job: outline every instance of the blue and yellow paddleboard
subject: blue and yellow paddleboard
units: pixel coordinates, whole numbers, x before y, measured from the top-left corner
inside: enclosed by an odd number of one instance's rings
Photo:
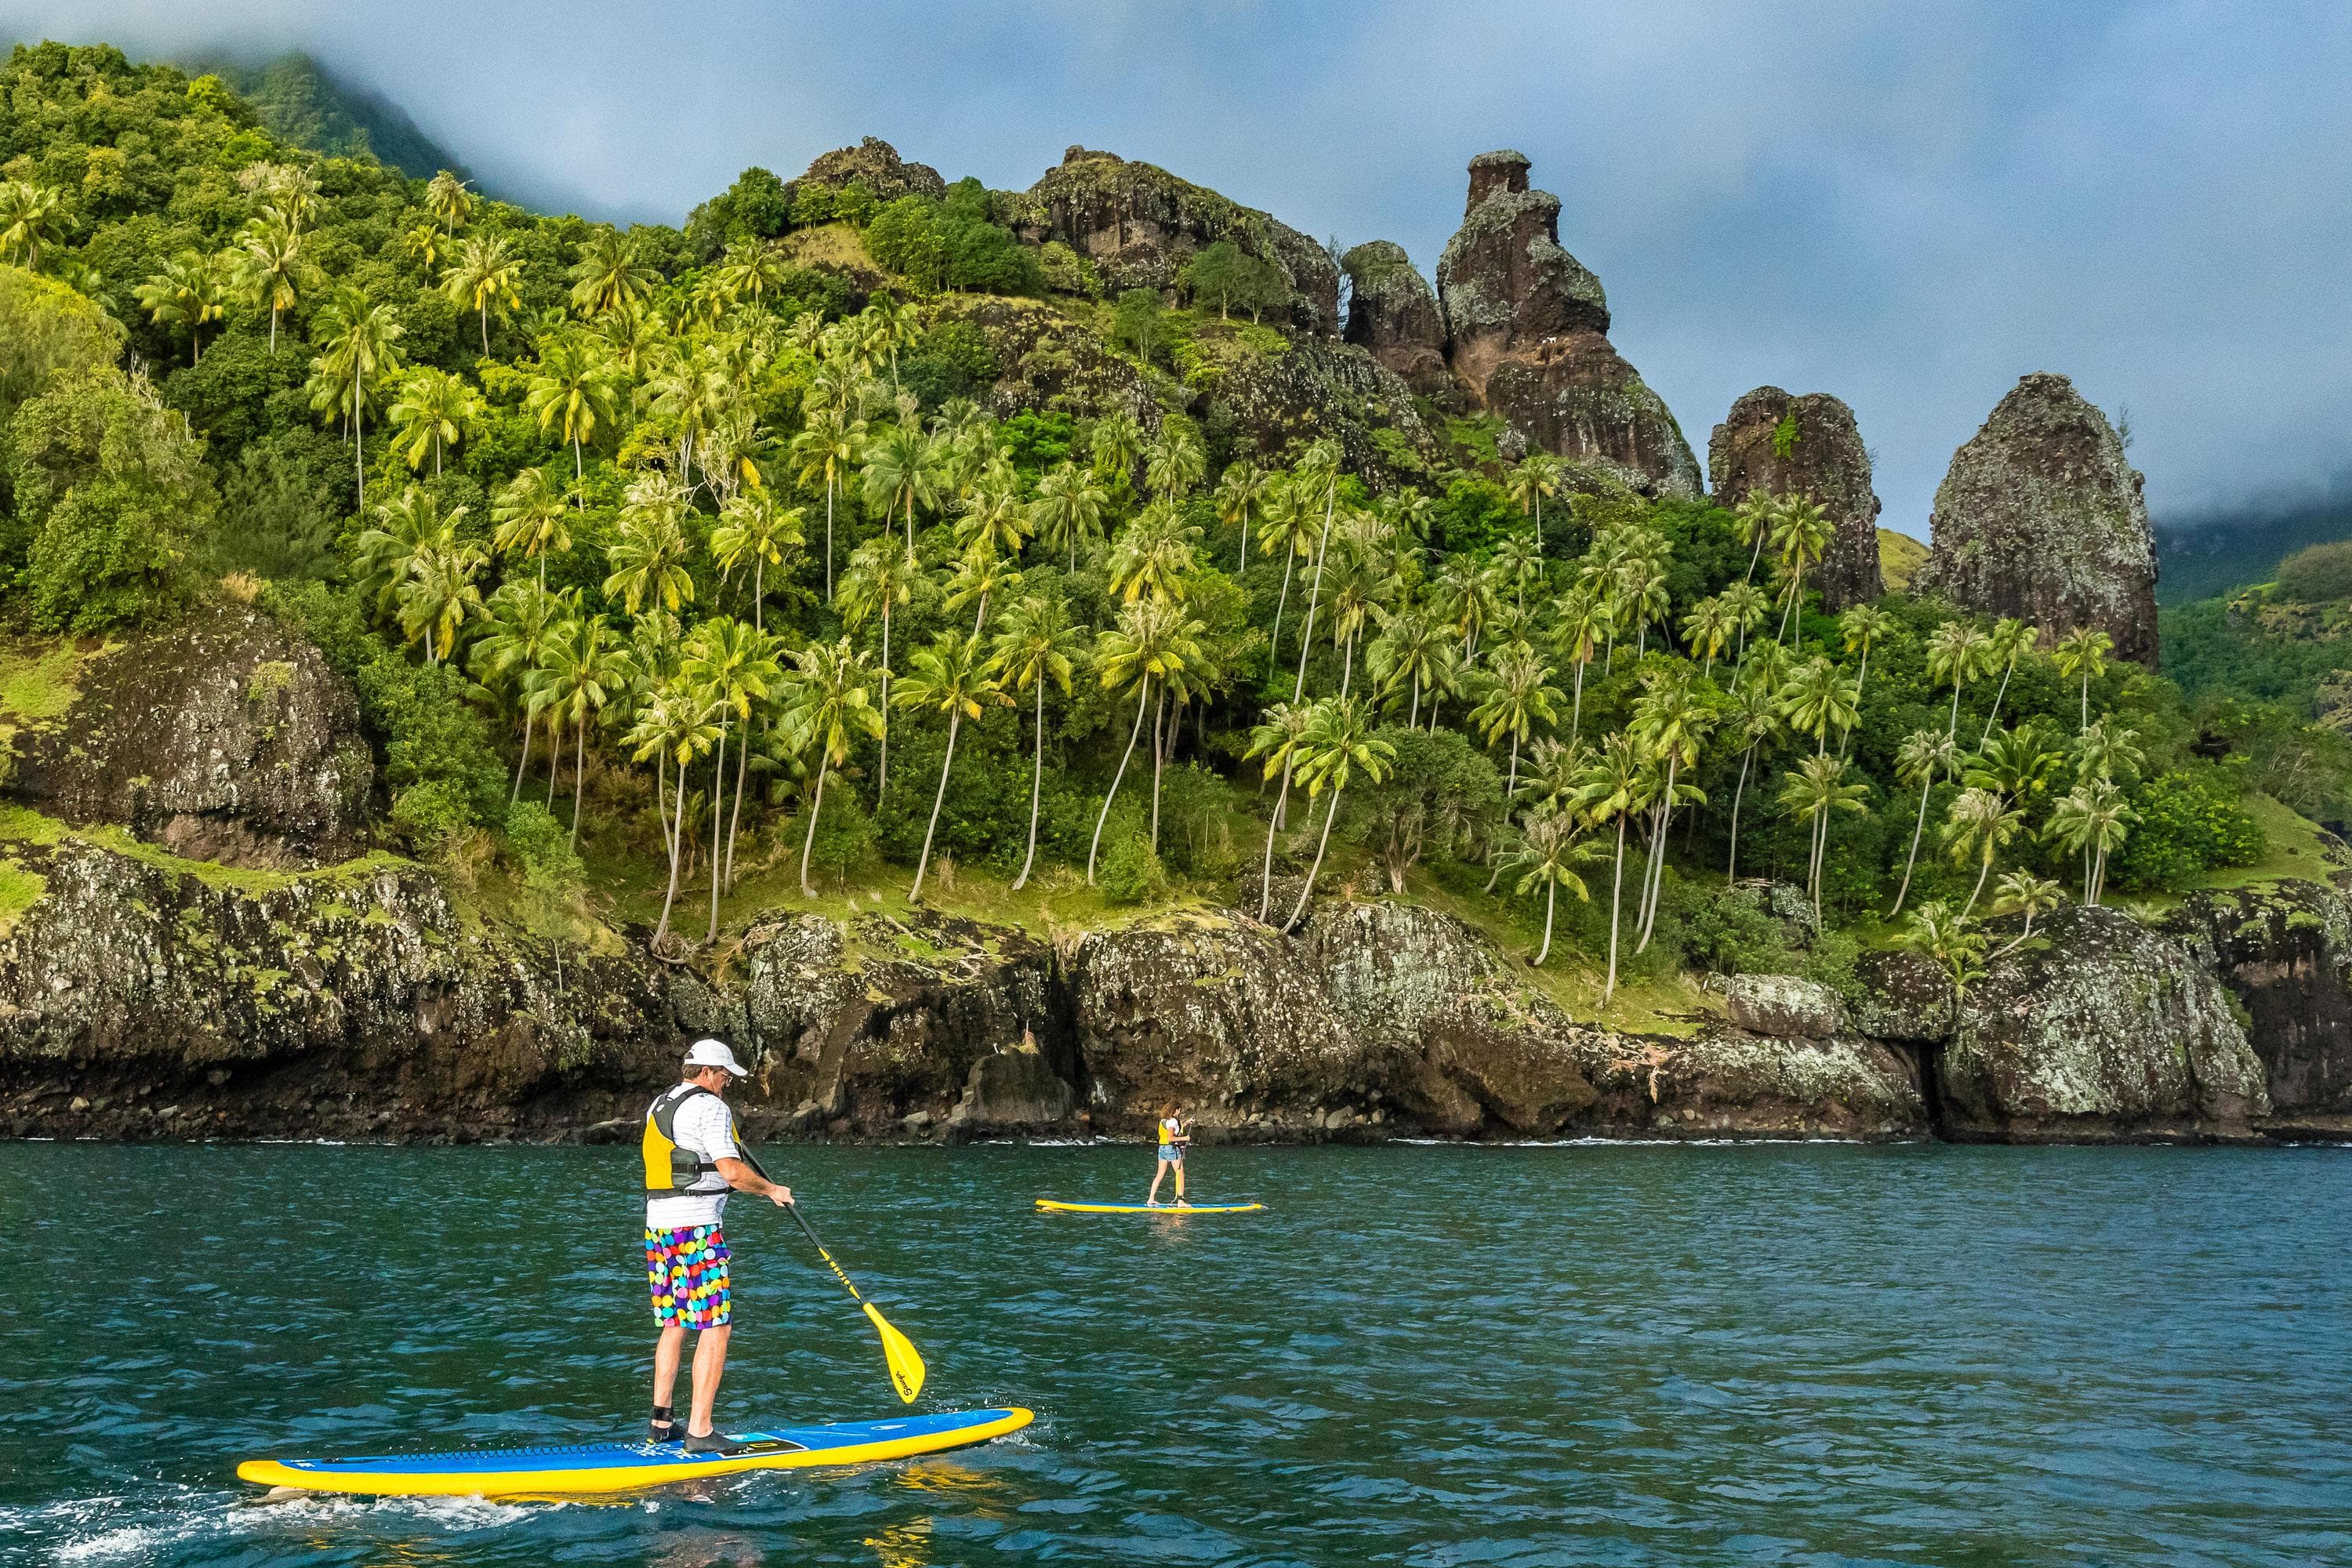
[[[1053,1199],[1037,1199],[1037,1208],[1045,1208],[1045,1213],[1249,1213],[1265,1207],[1265,1204],[1187,1204],[1180,1208],[1174,1204],[1058,1204]]]
[[[680,1443],[610,1443],[471,1449],[404,1456],[247,1461],[237,1467],[239,1479],[264,1486],[387,1496],[540,1496],[608,1493],[753,1470],[846,1466],[932,1453],[982,1443],[1020,1429],[1034,1419],[1031,1410],[1013,1406],[730,1434],[730,1452],[688,1456]]]

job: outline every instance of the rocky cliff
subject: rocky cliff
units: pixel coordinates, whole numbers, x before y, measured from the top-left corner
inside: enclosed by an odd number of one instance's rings
[[[839,191],[854,184],[861,186],[882,205],[910,195],[940,199],[946,192],[946,183],[937,170],[924,163],[906,162],[890,143],[868,135],[856,146],[835,150],[817,156],[791,188],[796,193],[803,187]]]
[[[1302,329],[1326,336],[1338,332],[1338,268],[1320,244],[1259,210],[1248,208],[1149,163],[1129,161],[1109,153],[1072,146],[1060,164],[1048,172],[1022,197],[1013,216],[1014,231],[1030,243],[1059,242],[1091,260],[1108,289],[1172,289],[1184,263],[1200,249],[1226,241],[1281,269],[1296,293],[1291,316]]]
[[[1445,331],[1437,300],[1402,247],[1388,241],[1372,241],[1349,249],[1341,259],[1349,285],[1349,304],[1344,336],[1347,342],[1363,347],[1419,395],[1439,397],[1449,389],[1450,378],[1444,356]]]
[[[2122,440],[2105,415],[2081,396],[2064,375],[2028,374],[2000,401],[1979,433],[1957,451],[1934,502],[1930,558],[1913,586],[1979,612],[2023,618],[2053,636],[2087,625],[2112,637],[2117,656],[2153,667],[2158,656],[2155,544],[2138,472],[2129,466]]]
[[[1740,396],[1709,441],[1709,481],[1717,504],[1735,509],[1752,493],[1803,495],[1820,505],[1833,529],[1831,542],[1812,574],[1830,612],[1876,600],[1884,594],[1876,520],[1882,505],[1873,490],[1871,462],[1850,406],[1829,394],[1792,395],[1767,385]]]
[[[1699,469],[1671,412],[1607,341],[1611,315],[1600,279],[1559,244],[1559,198],[1528,186],[1528,160],[1516,152],[1495,152],[1473,159],[1465,219],[1439,261],[1436,285],[1452,373],[1471,401],[1508,421],[1531,441],[1560,456],[1608,466],[1642,490],[1695,498],[1703,490]]]

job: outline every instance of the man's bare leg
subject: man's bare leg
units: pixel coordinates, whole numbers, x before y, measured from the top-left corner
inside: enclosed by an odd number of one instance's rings
[[[682,1345],[686,1331],[683,1324],[674,1322],[661,1329],[656,1341],[652,1404],[657,1410],[670,1407],[682,1352]]]
[[[724,1370],[731,1327],[722,1326],[701,1330],[692,1367],[692,1407],[687,1434],[692,1437],[711,1434],[715,1401]]]

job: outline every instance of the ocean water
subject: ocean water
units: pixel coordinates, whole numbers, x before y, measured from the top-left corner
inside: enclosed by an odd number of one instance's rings
[[[929,1357],[928,1407],[1029,1405],[1035,1425],[985,1448],[850,1471],[754,1474],[602,1504],[265,1498],[233,1478],[239,1458],[628,1436],[642,1423],[651,1323],[642,1293],[634,1150],[0,1144],[0,1206],[11,1264],[0,1280],[0,1561],[102,1564],[2313,1564],[2352,1561],[2352,1151],[1605,1145],[1200,1151],[1195,1196],[1266,1201],[1265,1214],[1190,1217],[1039,1215],[1032,1198],[1139,1198],[1151,1163],[1137,1146],[775,1150],[770,1160],[843,1263]],[[740,1202],[731,1216],[739,1321],[721,1425],[882,1415],[898,1408],[871,1332],[782,1215]]]

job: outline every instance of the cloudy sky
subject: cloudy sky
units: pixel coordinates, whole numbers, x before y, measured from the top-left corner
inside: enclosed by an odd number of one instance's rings
[[[381,89],[502,192],[605,216],[675,218],[754,162],[791,175],[816,153],[871,132],[946,173],[1024,187],[1075,142],[1153,161],[1321,237],[1397,239],[1428,270],[1459,216],[1469,156],[1516,146],[1562,201],[1561,241],[1604,279],[1621,350],[1667,398],[1696,450],[1738,394],[1764,383],[1847,398],[1876,458],[1886,523],[1921,535],[1948,458],[2021,373],[2059,370],[2111,413],[2127,408],[2153,510],[2174,521],[2342,481],[2352,452],[2352,5],[2280,0],[1636,0],[1472,5],[1445,0],[0,0],[0,36],[110,39],[139,54],[310,49],[335,70]]]

